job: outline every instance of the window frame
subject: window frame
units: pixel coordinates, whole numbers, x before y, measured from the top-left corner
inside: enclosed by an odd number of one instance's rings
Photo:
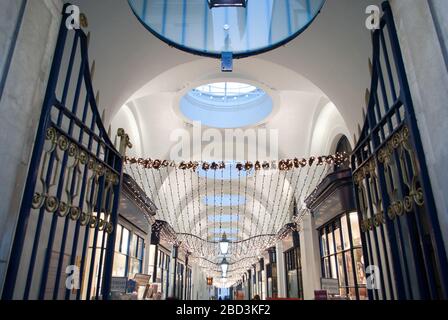
[[[365,289],[367,285],[358,283],[358,277],[355,258],[355,251],[364,249],[361,244],[354,246],[351,216],[357,216],[356,211],[348,211],[336,217],[322,226],[318,230],[320,248],[321,272],[323,278],[329,278],[338,279],[339,283],[340,293],[342,295],[349,296],[354,288],[356,300],[360,300],[360,289]],[[339,263],[338,256],[342,254],[342,258],[344,277],[344,283],[342,286],[339,271]],[[346,242],[344,238],[343,227],[343,218],[345,217],[347,231],[348,233],[349,247],[346,249]],[[351,265],[351,273],[353,276],[353,286],[351,283],[350,275],[347,264],[347,255],[348,253]],[[338,250],[336,242],[335,232],[338,232],[341,242],[341,250]],[[335,262],[336,275],[333,275],[333,270],[331,264],[333,258]],[[329,240],[329,234],[332,234],[332,244]],[[321,242],[325,235],[326,243]],[[325,245],[327,249],[325,253],[323,245]],[[333,250],[330,249],[332,245]],[[327,266],[327,261],[329,262]]]

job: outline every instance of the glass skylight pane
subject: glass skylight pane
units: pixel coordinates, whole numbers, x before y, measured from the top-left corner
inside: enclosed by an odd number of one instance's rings
[[[215,215],[210,215],[208,218],[209,222],[221,222],[225,223],[232,222],[236,222],[239,220],[239,216],[237,215]]]
[[[218,195],[214,196],[206,196],[202,199],[204,204],[211,206],[221,206],[225,207],[230,206],[235,206],[242,205],[246,203],[246,198],[243,196],[237,194],[229,195],[228,194],[222,196]]]
[[[138,20],[150,31],[156,34],[160,39],[177,48],[198,54],[210,56],[217,58],[221,57],[223,52],[232,52],[235,58],[244,57],[264,52],[280,46],[292,40],[304,31],[314,20],[326,1],[323,0],[252,0],[247,2],[247,7],[234,7],[210,9],[208,1],[204,0],[129,0],[130,5]]]

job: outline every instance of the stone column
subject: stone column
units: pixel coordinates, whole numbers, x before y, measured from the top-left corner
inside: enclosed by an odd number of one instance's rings
[[[285,265],[284,250],[282,241],[279,241],[276,246],[277,256],[277,279],[278,297],[281,298],[285,298],[287,297],[286,286],[286,270]]]
[[[151,261],[150,260],[150,256],[151,244],[150,246],[151,240],[151,230],[152,228],[150,224],[148,228],[149,229],[147,234],[144,240],[144,245],[145,243],[144,250],[143,269],[143,273],[145,274],[149,274]]]
[[[168,297],[171,298],[175,298],[177,293],[176,291],[177,289],[177,265],[178,261],[179,247],[175,245],[173,245],[172,250],[172,252],[170,264],[170,280],[168,294],[169,292]]]
[[[0,172],[0,219],[0,289],[2,289],[17,222],[19,210],[40,115],[61,20],[62,6],[62,1],[58,0],[22,1],[24,0],[1,0],[0,5],[0,162],[2,166]]]
[[[448,199],[445,194],[448,189],[448,171],[444,166],[448,160],[448,148],[446,144],[446,137],[448,130],[448,110],[447,106],[448,96],[447,48],[448,38],[448,2],[444,0],[409,1],[405,0],[390,0],[396,24],[399,39],[414,105],[417,120],[436,204],[440,226],[446,249],[448,244]]]
[[[184,286],[184,291],[183,295],[184,299],[182,300],[187,300],[188,286],[188,271],[189,257],[191,254],[187,252],[185,256],[185,262],[184,277],[183,282],[184,280],[183,288]]]
[[[310,214],[306,214],[301,220],[299,224],[300,232],[300,238],[301,256],[303,280],[304,298],[306,300],[314,299],[314,290],[320,289],[321,268],[320,267],[320,252],[317,232],[315,228],[313,218]]]

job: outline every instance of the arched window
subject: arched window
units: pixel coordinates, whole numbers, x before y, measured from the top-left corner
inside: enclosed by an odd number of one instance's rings
[[[349,141],[346,136],[342,136],[338,142],[336,148],[335,152],[338,153],[344,154],[344,153],[349,155],[352,153],[352,149]],[[335,165],[334,170],[335,172],[349,169],[350,165],[349,161],[346,162],[340,165]]]

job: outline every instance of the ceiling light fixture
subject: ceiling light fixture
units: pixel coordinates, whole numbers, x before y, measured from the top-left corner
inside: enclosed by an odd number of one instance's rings
[[[229,241],[225,232],[224,232],[222,237],[219,243],[219,245],[220,251],[222,255],[227,255],[229,248]]]
[[[241,7],[246,8],[247,6],[247,1],[249,0],[208,0],[209,5],[212,10],[212,8],[227,7]]]
[[[220,265],[221,265],[221,269],[223,274],[227,274],[228,269],[229,265],[229,264],[226,258],[223,258],[223,259]]]

